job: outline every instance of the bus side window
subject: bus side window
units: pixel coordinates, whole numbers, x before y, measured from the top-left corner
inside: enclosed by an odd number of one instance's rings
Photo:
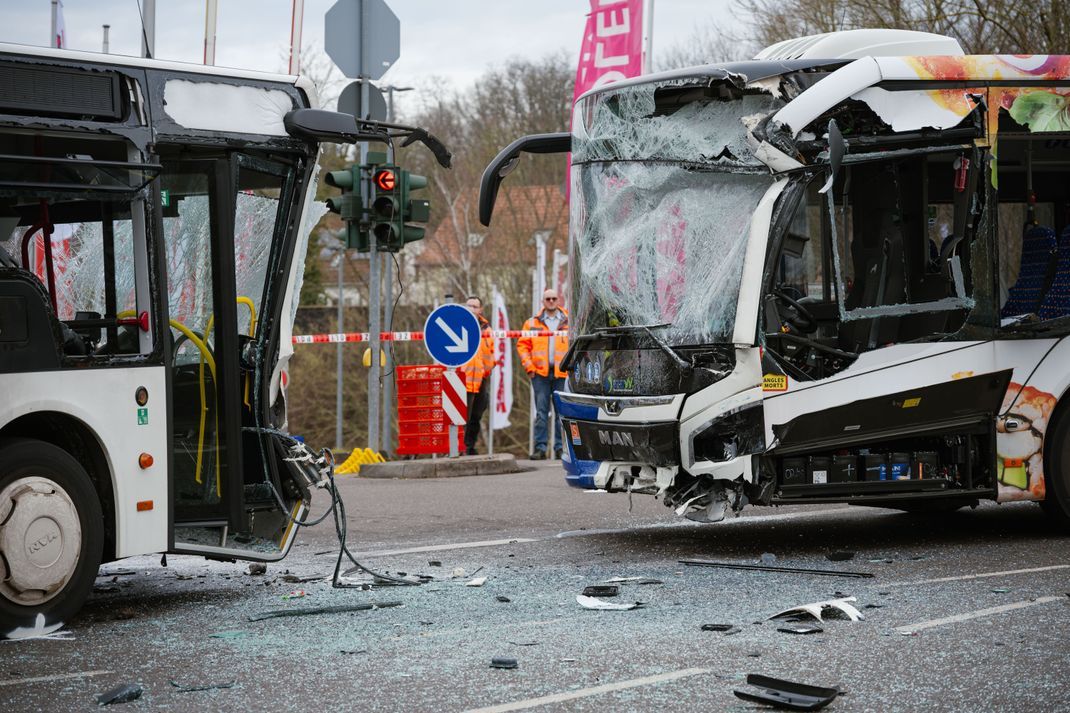
[[[136,324],[119,326],[117,320],[136,317],[134,235],[130,203],[122,201],[60,199],[56,197],[10,207],[17,216],[6,221],[0,245],[23,269],[33,274],[47,290],[54,284],[54,294],[50,294],[56,318],[62,323],[67,356],[106,356],[140,353]],[[52,276],[48,276],[49,246],[51,250]],[[42,225],[51,226],[51,235],[47,237]]]
[[[992,106],[999,106],[997,179],[994,185],[999,204],[997,236],[999,268],[998,277],[1001,325],[1005,326],[1070,317],[1070,124],[1065,117],[1070,103],[1070,86],[1060,87],[1001,87],[999,101]],[[1068,328],[1049,334],[1070,334]]]

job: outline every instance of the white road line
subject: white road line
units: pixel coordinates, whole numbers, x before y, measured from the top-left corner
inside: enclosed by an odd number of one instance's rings
[[[1066,596],[1048,596],[1026,601],[1003,605],[961,614],[949,617],[927,621],[905,626],[896,627],[896,632],[908,634],[930,628],[984,617],[1062,600],[1066,600]]]
[[[523,710],[549,704],[562,702],[647,685],[662,683],[696,675],[710,673],[711,669],[699,668],[691,668],[662,674],[633,679],[587,688],[502,704],[465,711],[465,713],[505,713],[509,711]]]
[[[454,550],[461,549],[487,547],[533,542],[538,540],[528,538],[512,538],[508,539],[454,543],[416,547],[392,550],[382,550],[353,553],[355,557],[372,557]]]
[[[0,687],[4,686],[19,685],[33,683],[75,679],[80,678],[84,678],[114,673],[111,671],[86,671],[82,672],[27,678],[20,678],[0,681]]]
[[[956,581],[962,581],[975,579],[1050,571],[1070,568],[1069,564],[1061,564],[1041,567],[1013,570],[978,573],[967,575],[945,577],[903,582],[895,582],[881,583],[880,587],[905,586]]]
[[[683,528],[699,528],[708,527],[712,529],[745,523],[765,522],[806,518],[827,514],[847,512],[854,509],[848,506],[843,507],[801,512],[739,517],[725,520],[715,524],[700,523],[687,520],[682,520],[663,523],[657,523],[630,528],[566,531],[556,534],[556,538],[580,537],[584,536],[648,532],[654,529]]]

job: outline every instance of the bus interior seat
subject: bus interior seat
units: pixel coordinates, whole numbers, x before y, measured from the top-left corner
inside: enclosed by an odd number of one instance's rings
[[[1051,278],[1051,272],[1056,262],[1056,232],[1049,227],[1033,225],[1024,232],[1018,277],[1014,285],[1010,288],[1008,298],[1001,311],[1003,317],[1037,313],[1041,306],[1042,301],[1046,302],[1045,292]],[[1070,268],[1063,268],[1064,273]]]
[[[1041,320],[1053,319],[1070,315],[1070,224],[1063,231],[1058,241],[1055,274],[1050,286],[1045,295],[1037,313]]]

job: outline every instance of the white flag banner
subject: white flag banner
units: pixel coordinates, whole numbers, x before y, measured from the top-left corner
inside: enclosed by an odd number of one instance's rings
[[[508,339],[495,339],[495,368],[492,373],[490,401],[491,411],[490,424],[492,429],[498,430],[510,427],[509,416],[513,403],[512,376],[512,350]],[[493,292],[491,322],[493,330],[509,330],[509,324],[507,311],[503,296],[495,288]]]
[[[55,30],[56,35],[54,39],[54,47],[59,48],[66,48],[65,27],[63,12],[63,5],[62,0],[59,0],[56,7]]]

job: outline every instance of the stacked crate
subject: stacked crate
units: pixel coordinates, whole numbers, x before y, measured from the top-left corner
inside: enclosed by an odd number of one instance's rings
[[[443,373],[446,367],[436,365],[396,366],[396,389],[398,405],[398,436],[397,455],[449,454],[449,444],[449,426],[441,405]],[[458,450],[463,453],[463,429],[458,429]]]

